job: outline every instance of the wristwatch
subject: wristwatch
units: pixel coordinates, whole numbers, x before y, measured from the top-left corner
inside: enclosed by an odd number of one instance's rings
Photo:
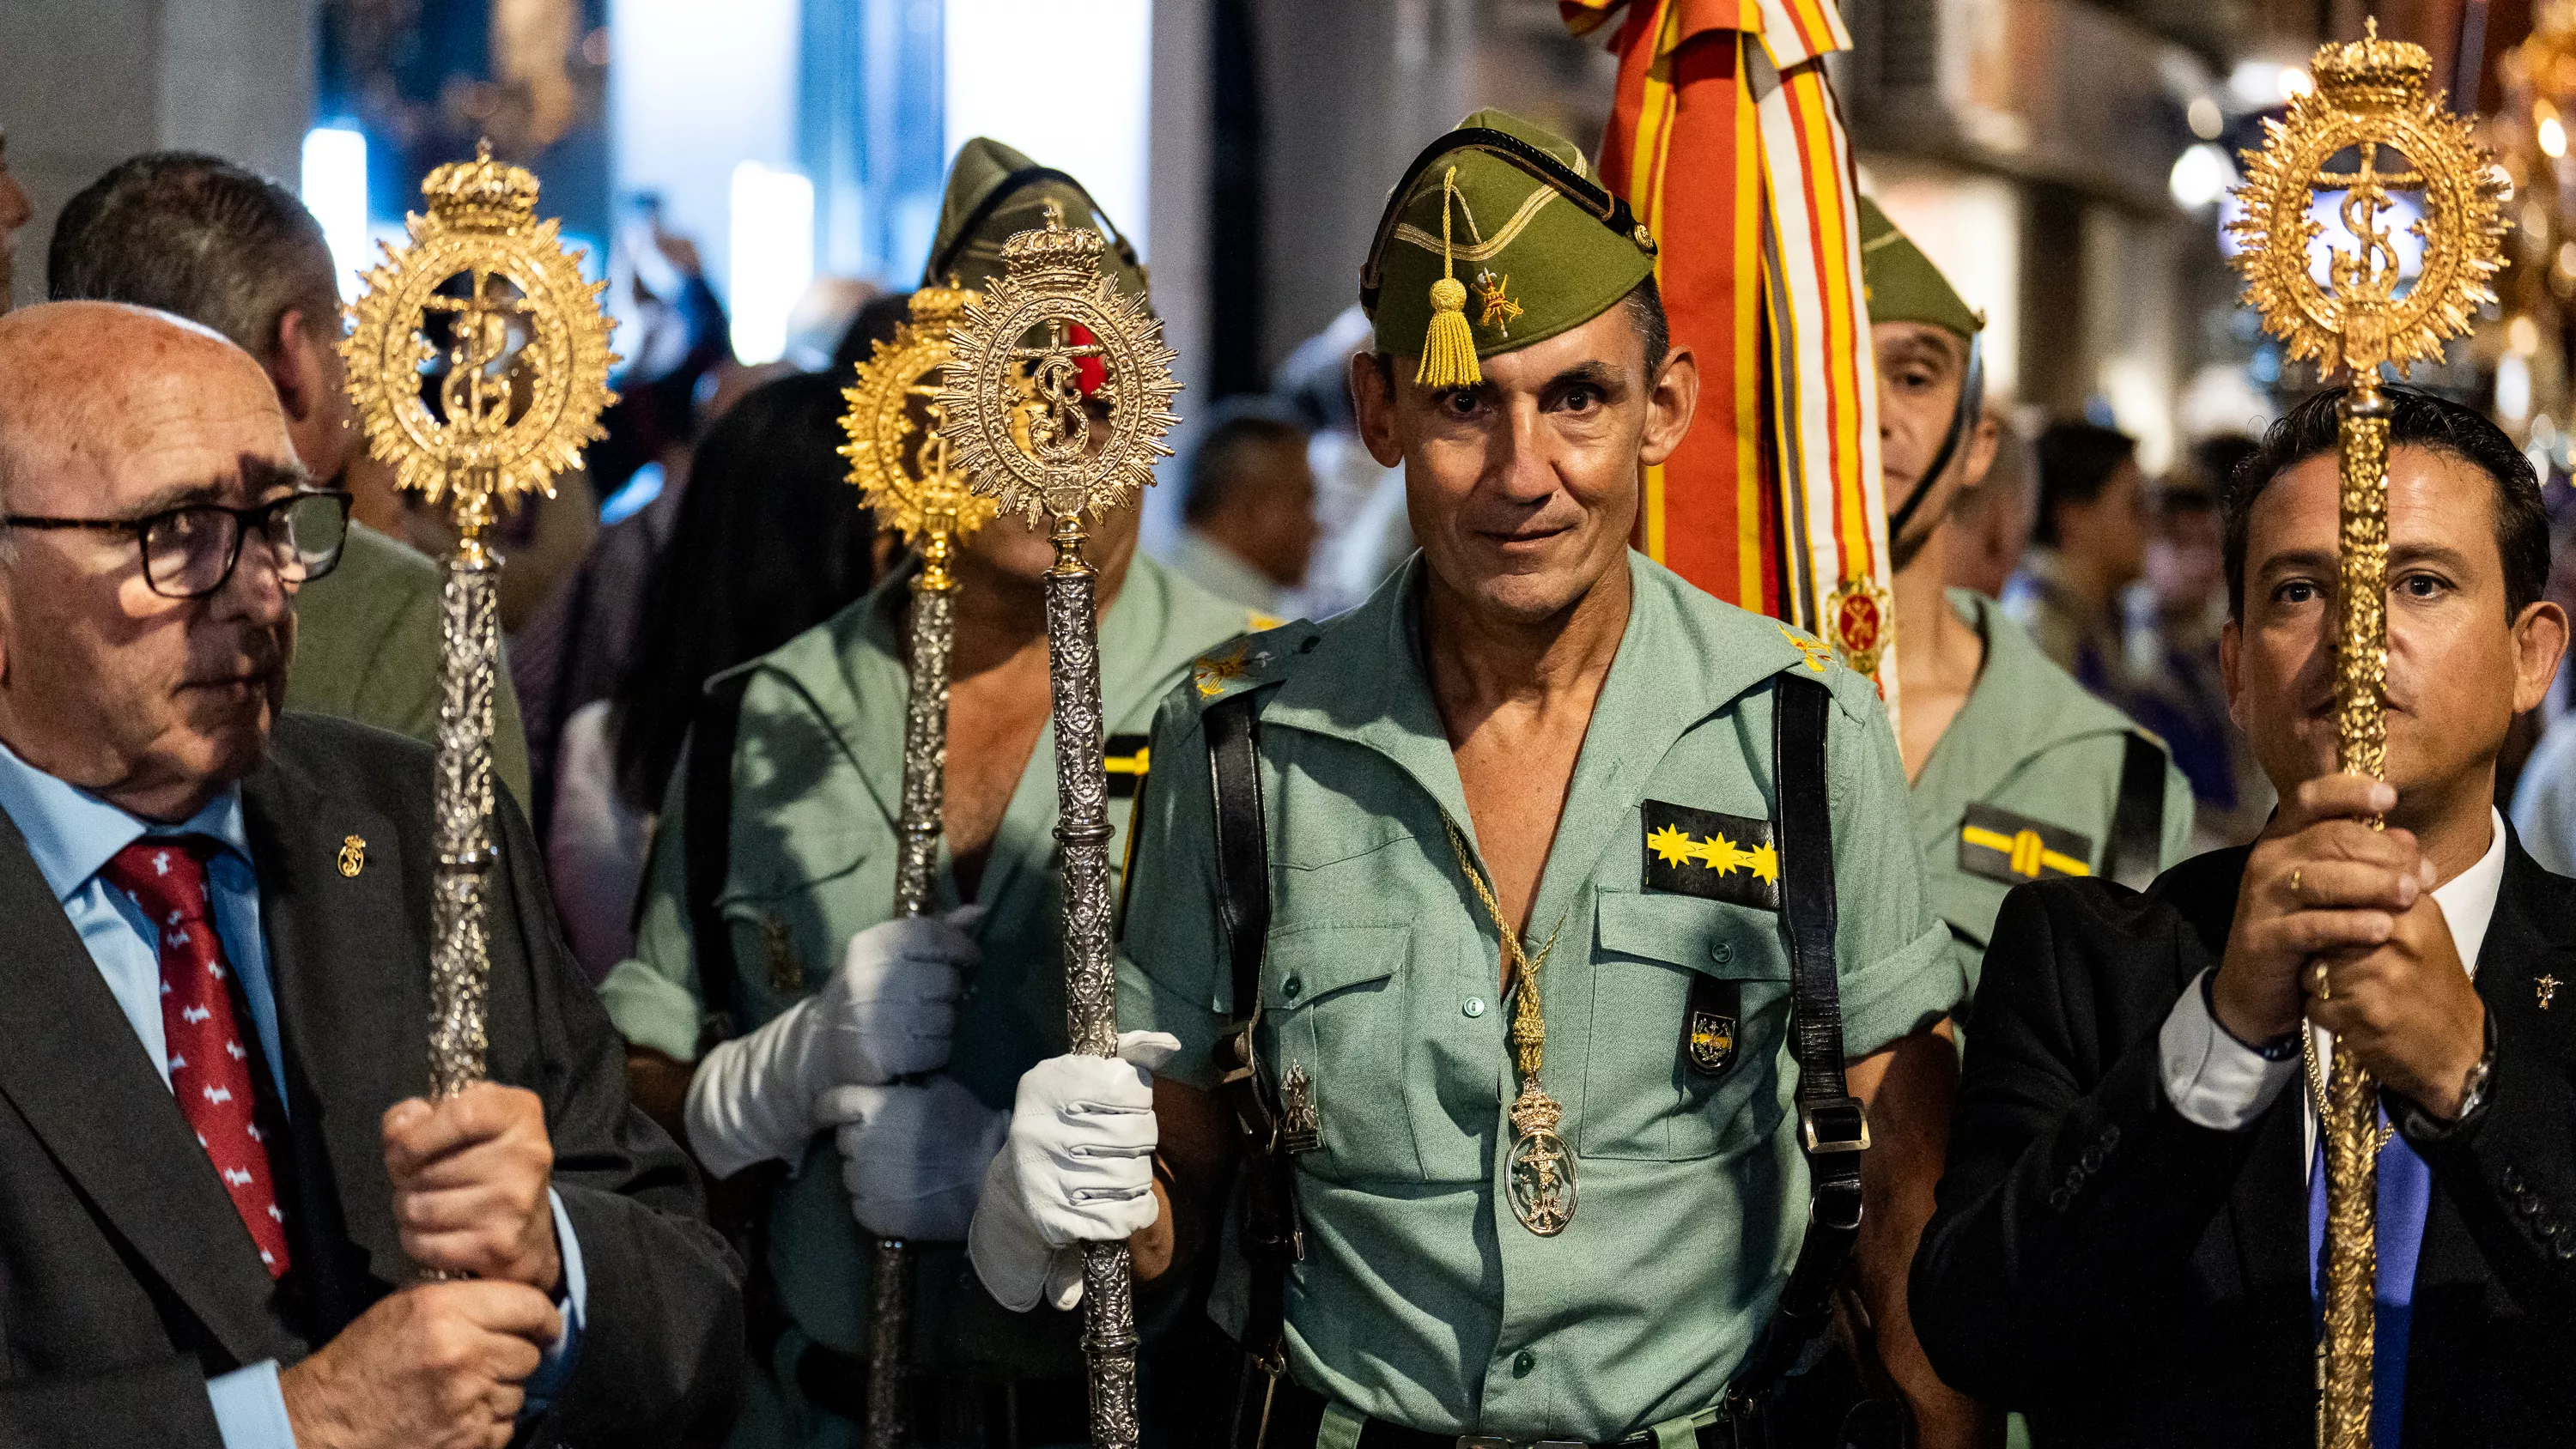
[[[2384,1101],[2393,1108],[2390,1115],[2403,1135],[2412,1140],[2438,1140],[2456,1132],[2471,1122],[2484,1107],[2492,1079],[2496,1032],[2493,1014],[2488,1014],[2484,1028],[2484,1051],[2465,1077],[2459,1111],[2447,1120],[2433,1115],[2408,1098],[2392,1092],[2383,1093]]]

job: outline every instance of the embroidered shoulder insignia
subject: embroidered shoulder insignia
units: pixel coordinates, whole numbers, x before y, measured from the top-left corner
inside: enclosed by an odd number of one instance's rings
[[[1257,673],[1267,668],[1273,657],[1266,648],[1255,649],[1250,640],[1242,640],[1221,654],[1202,657],[1193,662],[1193,680],[1198,694],[1202,699],[1215,697],[1234,681]]]
[[[1807,669],[1818,674],[1825,674],[1832,657],[1831,647],[1783,624],[1777,626],[1782,637],[1801,652]]]
[[[1988,805],[1971,803],[1966,809],[1959,837],[1958,866],[1962,871],[2013,885],[2046,878],[2090,876],[2091,840],[2084,835]]]
[[[1687,894],[1767,910],[1779,910],[1779,866],[1771,822],[1651,800],[1642,803],[1645,859],[1642,879],[1645,890]]]

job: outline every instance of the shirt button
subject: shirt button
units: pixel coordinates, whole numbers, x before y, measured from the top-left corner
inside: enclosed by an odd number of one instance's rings
[[[1462,1005],[1462,1013],[1469,1018],[1479,1018],[1486,1012],[1486,1003],[1482,997],[1472,996],[1465,999]]]
[[[1282,995],[1285,1000],[1292,1002],[1298,999],[1302,991],[1302,980],[1297,975],[1291,974],[1282,981]]]
[[[1731,961],[1732,953],[1731,944],[1721,941],[1712,946],[1712,959],[1719,964],[1725,964]]]
[[[1525,1349],[1516,1353],[1512,1361],[1512,1372],[1515,1377],[1526,1377],[1535,1368],[1535,1356],[1532,1351]]]

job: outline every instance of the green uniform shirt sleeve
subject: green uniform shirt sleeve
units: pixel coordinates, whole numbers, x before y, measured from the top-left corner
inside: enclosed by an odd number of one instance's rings
[[[1225,1025],[1230,989],[1226,935],[1217,911],[1218,883],[1214,865],[1211,770],[1186,678],[1161,709],[1151,743],[1153,772],[1138,815],[1134,873],[1129,882],[1125,938],[1118,963],[1118,1013],[1122,1030],[1160,1030],[1178,1036],[1183,1048],[1159,1074],[1208,1091],[1217,1084],[1210,1054]]]
[[[2158,865],[2159,871],[2170,868],[2191,855],[2196,819],[2196,802],[2187,778],[2174,762],[2169,749],[2165,753],[2166,757],[2161,849]]]
[[[604,1005],[626,1041],[685,1062],[695,1060],[703,1025],[704,1009],[686,900],[685,800],[691,743],[685,744],[673,772],[649,848],[635,956],[617,964],[598,988]]]
[[[1838,707],[1830,718],[1827,745],[1837,897],[1837,957],[1846,1058],[1860,1059],[1950,1014],[1967,995],[1967,983],[1949,946],[1949,930],[1932,912],[1925,895],[1919,858],[1911,838],[1908,789],[1897,745],[1883,707],[1867,681],[1836,666],[1832,682]]]

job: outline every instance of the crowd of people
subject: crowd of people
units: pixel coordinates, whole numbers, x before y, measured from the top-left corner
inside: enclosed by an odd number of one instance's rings
[[[627,299],[646,319],[590,467],[506,525],[486,1083],[433,1099],[427,1056],[442,521],[395,491],[352,416],[331,253],[292,192],[213,156],[159,151],[114,166],[55,219],[42,303],[0,318],[0,884],[14,928],[0,973],[0,1444],[238,1448],[673,1443],[842,1449],[884,1412],[872,1327],[908,1301],[899,1385],[910,1441],[934,1449],[1027,1449],[1089,1440],[1082,1248],[1132,1249],[1147,1446],[2285,1444],[2310,1437],[2326,1180],[2304,1074],[2349,1051],[2381,1086],[2375,1445],[2533,1445],[2576,1422],[2576,1044],[2552,1009],[2576,955],[2576,733],[2559,668],[2576,591],[2576,506],[2474,409],[2392,387],[2386,778],[2335,772],[2336,390],[2253,435],[2204,439],[2151,480],[2132,437],[2090,420],[2017,428],[1977,389],[1983,316],[1871,202],[1860,209],[1902,709],[1805,632],[1716,600],[1630,547],[1640,482],[1712,407],[1655,284],[1655,244],[1562,136],[1483,110],[1393,181],[1360,303],[1284,361],[1269,393],[1208,408],[1173,468],[1178,526],[1151,552],[1132,508],[1092,528],[1118,932],[1118,1054],[1068,1051],[1043,534],[1003,515],[959,544],[943,824],[927,913],[896,911],[913,551],[863,510],[840,452],[847,371],[906,319],[905,295],[825,288],[797,361],[741,366],[692,247],[656,227]],[[1078,180],[982,138],[957,154],[923,277],[973,289],[1002,272],[1002,240],[1052,214],[1102,233],[1110,284],[1150,305],[1147,271]],[[28,209],[0,168],[0,244]]]

